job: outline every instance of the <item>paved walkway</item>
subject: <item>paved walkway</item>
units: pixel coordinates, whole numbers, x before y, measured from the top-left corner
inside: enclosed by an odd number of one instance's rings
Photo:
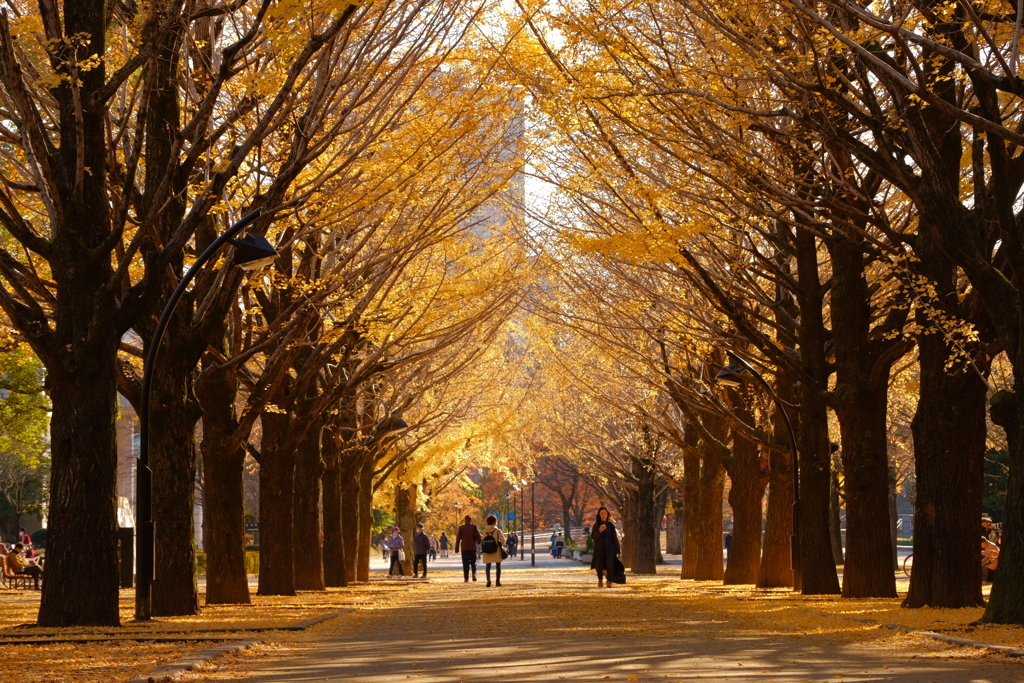
[[[666,576],[630,580],[627,586],[598,590],[592,573],[576,563],[538,555],[537,569],[518,561],[506,565],[502,587],[486,589],[481,570],[479,582],[464,584],[454,558],[434,564],[429,582],[396,581],[393,595],[374,609],[347,614],[317,627],[303,639],[265,657],[240,658],[232,667],[232,679],[267,683],[281,681],[420,681],[427,683],[470,681],[706,681],[795,683],[809,681],[897,681],[913,683],[1024,683],[1024,662],[952,647],[882,629],[862,629],[848,620],[832,630],[818,623],[806,629],[764,627],[763,613],[757,624],[702,608],[700,598],[679,599],[681,583]],[[373,569],[384,566],[378,558]]]

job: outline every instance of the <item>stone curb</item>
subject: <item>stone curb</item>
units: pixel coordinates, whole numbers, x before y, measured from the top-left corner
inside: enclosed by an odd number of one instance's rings
[[[997,645],[969,639],[928,631],[920,631],[896,624],[886,624],[881,627],[921,636],[951,644],[996,652],[1012,657],[1024,657],[1024,649],[1001,645]]]
[[[984,642],[927,631],[911,631],[912,633],[952,644],[993,651],[1012,657],[1024,657],[1024,649],[1017,648],[1009,646],[989,644]]]
[[[143,677],[132,679],[125,683],[161,683],[165,681],[172,681],[183,673],[202,668],[212,660],[229,653],[243,651],[263,642],[260,638],[224,644],[188,655],[156,669]]]
[[[262,638],[255,638],[237,641],[225,642],[215,647],[190,654],[168,664],[162,666],[143,676],[126,681],[125,683],[162,683],[175,680],[183,673],[202,668],[210,662],[228,653],[241,652],[264,642]],[[353,607],[327,613],[286,626],[272,629],[278,631],[302,631],[312,626],[354,611]]]

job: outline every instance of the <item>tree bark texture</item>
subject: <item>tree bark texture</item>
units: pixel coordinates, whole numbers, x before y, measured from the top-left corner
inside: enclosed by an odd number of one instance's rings
[[[833,463],[831,477],[829,514],[830,518],[830,530],[833,558],[837,565],[841,565],[845,562],[844,553],[842,527],[841,485],[837,466]]]
[[[361,522],[359,502],[360,498],[360,480],[359,473],[362,469],[361,463],[349,461],[344,471],[348,474],[341,477],[340,486],[342,532],[344,536],[345,560],[345,573],[347,581],[356,581],[358,573],[359,549],[362,543],[363,524]],[[368,539],[365,544],[370,545]]]
[[[290,414],[265,411],[261,417],[262,435],[260,465],[260,570],[258,588],[258,595],[295,595],[293,524],[293,497],[295,454],[287,449],[290,420]],[[284,409],[280,402],[275,404]]]
[[[250,604],[251,600],[245,563],[245,530],[243,480],[245,453],[242,447],[231,447],[231,437],[238,427],[233,408],[237,387],[234,372],[213,370],[196,389],[202,410],[203,439],[201,443],[204,486],[203,504],[204,516],[204,548],[206,555],[206,604]]]
[[[1002,541],[997,572],[990,595],[990,599],[981,621],[991,623],[1024,624],[1024,401],[1018,397],[1024,396],[1024,358],[1017,358],[1014,369],[1014,392],[999,392],[992,399],[992,419],[1006,430],[1010,455],[1010,467],[1007,496],[1002,532]]]
[[[62,142],[48,157],[57,175],[50,196],[62,220],[51,224],[53,253],[49,267],[56,285],[52,329],[43,318],[7,311],[46,366],[52,405],[50,499],[46,573],[38,616],[39,626],[62,627],[90,625],[119,626],[116,520],[116,354],[122,331],[116,326],[114,290],[105,288],[114,274],[110,259],[93,255],[110,235],[110,205],[105,192],[107,151],[104,131],[105,103],[94,103],[94,96],[105,84],[105,2],[84,0],[63,5],[64,36],[86,36],[90,39],[53,47],[65,80],[53,89]],[[93,55],[101,57],[94,68],[67,74],[66,64],[82,63]],[[75,179],[80,160],[90,171]]]
[[[199,614],[194,517],[197,464],[195,444],[195,426],[200,414],[192,389],[195,359],[186,346],[181,345],[163,350],[154,369],[150,407],[150,461],[153,474],[153,518],[155,523],[156,571],[153,587],[153,616],[185,616]]]
[[[669,498],[673,511],[667,514],[666,537],[666,554],[675,555],[681,555],[683,542],[683,516],[684,502],[680,492],[673,490],[669,493]]]
[[[698,555],[695,579],[700,580],[724,580],[723,549],[723,510],[724,486],[726,473],[724,467],[719,461],[706,458],[701,462],[700,479],[700,500],[697,525],[698,531]]]
[[[684,503],[682,555],[681,579],[696,579],[699,551],[700,528],[699,524],[701,517],[700,511],[701,499],[700,476],[701,462],[696,453],[689,450],[683,453],[684,475],[684,488],[683,495]]]
[[[620,547],[621,553],[621,560],[625,568],[630,569],[634,567],[636,559],[637,540],[639,533],[637,513],[637,492],[631,489],[627,489],[623,493],[620,511],[622,518],[622,526],[621,530],[622,536]]]
[[[842,591],[843,597],[896,597],[895,579],[891,553],[892,543],[888,510],[888,456],[887,407],[889,364],[880,358],[870,336],[871,314],[868,289],[864,271],[864,251],[856,244],[843,239],[828,243],[833,268],[833,278],[831,311],[835,344],[837,379],[834,395],[834,406],[840,426],[846,497],[847,549]]]
[[[964,367],[952,373],[946,369],[953,352],[940,332],[919,337],[920,394],[916,412],[911,425],[914,442],[916,487],[914,527],[913,570],[904,606],[957,608],[983,605],[979,540],[982,506],[986,436],[986,381],[977,373],[977,365]],[[922,271],[936,285],[943,305],[959,314],[960,305],[952,262],[936,251],[929,236],[923,233],[918,244]],[[921,311],[918,322],[927,329],[936,323]]]
[[[359,508],[358,513],[359,524],[358,543],[356,550],[358,559],[357,566],[356,580],[362,582],[369,582],[370,557],[373,522],[373,486],[374,458],[367,454],[360,475],[360,481],[358,495]]]
[[[295,544],[303,551],[294,555],[295,587],[299,590],[323,591],[326,587],[322,552],[323,540],[321,533],[320,516],[321,478],[324,468],[321,456],[321,421],[317,418],[309,418],[315,423],[301,440],[296,449],[293,498],[294,503],[293,524]]]
[[[756,582],[758,588],[793,587],[791,544],[793,518],[792,473],[790,454],[771,449],[768,456],[770,465],[769,474],[768,497],[766,508],[764,540]]]
[[[632,462],[633,475],[637,483],[634,511],[636,533],[631,570],[633,574],[644,575],[653,575],[657,573],[656,563],[658,551],[658,534],[661,526],[656,526],[655,514],[656,500],[656,473],[651,463],[633,457]]]
[[[347,587],[346,540],[343,523],[342,483],[347,474],[336,454],[329,459],[322,479],[323,530],[324,536],[323,549],[324,579],[326,587]],[[325,447],[331,447],[328,441],[324,441]]]
[[[413,572],[414,551],[413,542],[416,521],[415,517],[417,506],[417,489],[415,485],[402,481],[396,489],[395,501],[396,523],[401,529],[401,534],[404,540],[405,560],[402,564],[403,570],[406,576],[411,576]],[[399,469],[403,474],[406,468],[402,464]]]
[[[60,627],[88,625],[119,626],[118,595],[116,497],[116,444],[114,427],[116,415],[115,362],[116,344],[84,344],[74,365],[49,370],[52,389],[50,508],[46,570],[38,619],[39,626]],[[92,311],[83,307],[82,314]]]
[[[758,578],[761,556],[763,502],[768,476],[763,463],[759,445],[745,438],[737,431],[733,429],[733,444],[731,457],[728,461],[728,473],[731,480],[729,502],[733,512],[733,534],[728,563],[725,570],[724,584],[755,584]],[[748,424],[754,424],[754,413],[746,407],[744,400],[735,390],[729,390],[729,395],[737,415]]]
[[[840,589],[836,567],[832,553],[829,526],[829,510],[831,467],[827,410],[822,394],[828,386],[829,373],[825,350],[827,336],[823,318],[824,290],[819,278],[817,241],[813,234],[804,229],[797,229],[796,234],[798,282],[798,299],[800,311],[799,344],[801,368],[811,381],[803,381],[800,386],[799,423],[797,431],[800,499],[799,506],[799,539],[802,576],[797,587],[805,595],[838,594]]]

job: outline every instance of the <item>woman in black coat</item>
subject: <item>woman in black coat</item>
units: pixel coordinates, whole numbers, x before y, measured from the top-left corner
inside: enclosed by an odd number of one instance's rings
[[[591,566],[597,571],[598,587],[613,587],[611,577],[614,571],[615,561],[621,551],[617,532],[614,525],[610,519],[610,513],[606,507],[600,507],[597,513],[597,518],[590,533],[593,540],[593,557]],[[604,578],[605,571],[608,575],[608,580],[606,585]]]

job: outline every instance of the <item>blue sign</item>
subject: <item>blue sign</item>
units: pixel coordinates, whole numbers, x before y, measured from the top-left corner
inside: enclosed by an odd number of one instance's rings
[[[510,521],[514,521],[516,517],[514,513],[509,513],[508,516],[508,520]]]

